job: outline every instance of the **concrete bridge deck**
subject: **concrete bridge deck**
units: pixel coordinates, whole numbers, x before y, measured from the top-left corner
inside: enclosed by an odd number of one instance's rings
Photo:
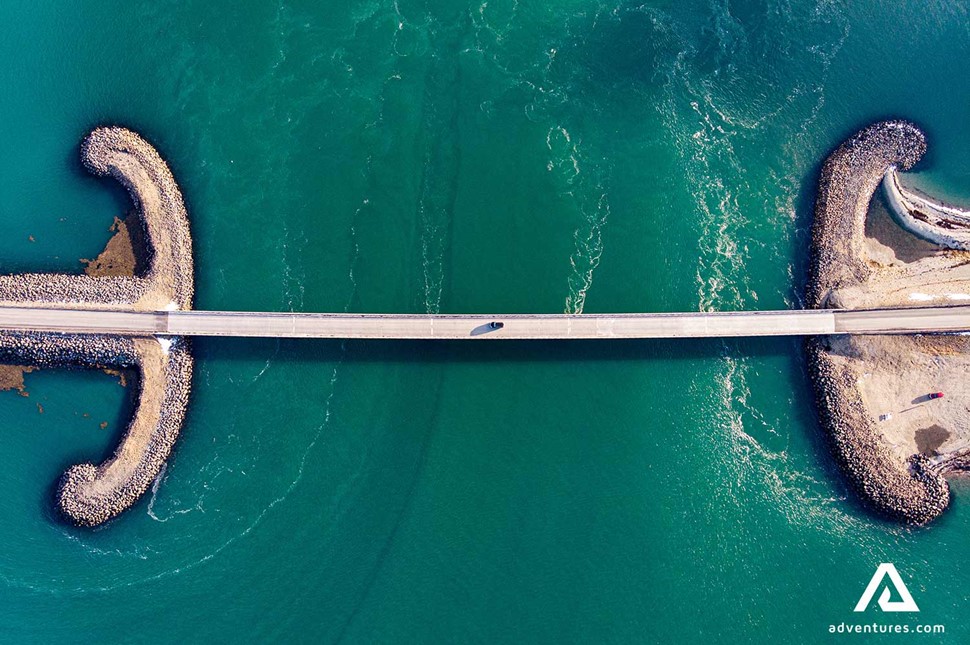
[[[312,338],[407,339],[610,339],[824,335],[831,334],[899,334],[970,331],[970,305],[859,310],[788,310],[784,311],[605,314],[499,314],[445,315],[289,313],[196,311],[162,311],[148,312],[37,307],[0,307],[0,330],[136,336],[211,336]],[[490,321],[502,321],[505,327],[494,331],[487,326]]]

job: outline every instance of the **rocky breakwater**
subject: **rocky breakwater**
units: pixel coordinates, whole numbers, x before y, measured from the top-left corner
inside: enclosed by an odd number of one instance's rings
[[[968,338],[959,336],[828,336],[808,340],[807,353],[821,418],[836,457],[850,482],[868,504],[888,517],[910,524],[923,524],[938,516],[949,505],[950,493],[944,477],[970,448],[970,407],[961,384],[970,362]],[[887,172],[911,168],[926,151],[926,137],[916,126],[903,120],[875,123],[849,138],[830,155],[822,167],[815,207],[812,256],[807,294],[808,307],[859,308],[926,305],[929,300],[970,292],[967,254],[934,246],[899,228],[872,198]],[[948,397],[936,402],[925,393],[945,389]]]
[[[131,507],[148,488],[166,461],[179,434],[188,403],[193,363],[187,339],[176,337],[148,338],[37,333],[0,332],[0,362],[37,366],[130,367],[137,369],[137,405],[133,418],[113,456],[100,465],[86,463],[73,466],[62,475],[57,491],[57,504],[62,514],[71,522],[85,527],[100,524]],[[83,165],[95,175],[113,177],[128,190],[143,230],[145,270],[142,275],[104,277],[91,275],[29,274],[0,276],[0,305],[26,307],[67,307],[81,309],[113,309],[158,310],[191,309],[194,284],[191,237],[183,197],[166,163],[151,145],[134,132],[120,127],[96,128],[81,144]]]

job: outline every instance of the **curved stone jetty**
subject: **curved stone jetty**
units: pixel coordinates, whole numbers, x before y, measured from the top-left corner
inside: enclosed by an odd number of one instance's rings
[[[0,305],[19,305],[29,303],[33,306],[75,304],[81,308],[157,310],[164,309],[190,309],[194,289],[192,247],[187,215],[181,193],[168,167],[154,148],[137,134],[123,127],[97,128],[82,142],[81,150],[83,165],[95,175],[113,177],[126,188],[144,225],[148,269],[144,275],[105,278],[96,276],[59,274],[25,274],[0,276]]]
[[[808,340],[807,352],[822,422],[838,462],[861,497],[880,513],[908,524],[923,524],[938,516],[948,505],[951,495],[943,475],[958,469],[970,449],[970,410],[962,382],[970,361],[970,341],[963,336],[823,336]],[[812,261],[806,301],[810,308],[844,308],[926,306],[928,302],[970,298],[970,273],[966,253],[945,250],[914,238],[894,224],[884,211],[880,217],[872,216],[869,203],[884,177],[911,167],[926,151],[925,135],[914,125],[901,120],[876,123],[849,138],[830,155],[822,167],[815,208]],[[927,392],[946,390],[945,399],[929,399]]]
[[[883,176],[892,167],[909,168],[922,157],[926,149],[925,135],[914,125],[904,121],[888,121],[875,124],[850,137],[825,160],[820,176],[812,232],[813,246],[807,295],[808,307],[838,307],[830,301],[840,288],[864,283],[873,271],[865,259],[865,221],[871,199]]]
[[[139,374],[136,412],[113,456],[99,466],[89,463],[72,466],[61,478],[57,494],[58,507],[66,518],[80,526],[95,526],[125,511],[146,491],[166,461],[181,429],[188,401],[193,363],[187,340],[180,337],[138,338],[115,336],[86,336],[65,334],[0,332],[0,361],[42,366],[135,367]],[[0,275],[0,304],[35,307],[54,306],[82,309],[191,310],[194,283],[190,229],[182,195],[167,165],[151,145],[134,132],[117,126],[96,129],[81,143],[83,165],[95,175],[113,177],[127,189],[143,225],[148,267],[143,275],[112,277],[53,274]]]

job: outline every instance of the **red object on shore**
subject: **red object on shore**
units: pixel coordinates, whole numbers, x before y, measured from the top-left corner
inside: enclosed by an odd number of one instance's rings
[[[929,399],[933,400],[934,399],[939,399],[944,397],[944,393],[942,392],[934,392],[936,393],[931,393],[928,395]]]

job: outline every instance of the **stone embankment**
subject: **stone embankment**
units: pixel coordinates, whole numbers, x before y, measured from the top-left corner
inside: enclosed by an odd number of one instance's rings
[[[0,361],[39,366],[135,367],[138,372],[138,402],[134,417],[112,457],[98,466],[89,463],[72,466],[61,478],[57,494],[58,508],[69,521],[82,526],[94,526],[114,517],[135,503],[157,477],[180,432],[188,402],[193,361],[186,338],[137,338],[0,332]],[[128,190],[143,227],[147,271],[140,275],[107,277],[88,275],[32,274],[0,276],[0,303],[11,306],[69,306],[81,309],[191,309],[193,290],[192,246],[188,220],[181,193],[168,167],[151,145],[135,133],[120,127],[98,128],[82,142],[83,165],[95,175],[113,177]]]
[[[888,121],[875,124],[853,135],[831,154],[824,163],[820,174],[812,232],[812,252],[806,304],[813,309],[834,305],[828,300],[842,287],[865,283],[874,270],[865,260],[865,222],[870,202],[885,173],[892,167],[908,169],[922,157],[926,150],[925,135],[914,125],[904,121]]]
[[[906,411],[880,415],[892,403],[870,385],[881,378],[892,386],[883,389],[904,391],[907,378],[918,382],[921,376],[906,354],[922,347],[905,338],[828,336],[810,339],[806,348],[822,422],[838,462],[861,497],[882,514],[910,524],[923,524],[938,516],[949,505],[950,493],[942,474],[954,457],[936,458],[912,448],[914,431]],[[822,167],[815,208],[812,261],[806,301],[810,308],[908,305],[913,297],[899,291],[899,284],[945,284],[951,270],[963,260],[933,252],[910,262],[893,261],[884,266],[875,260],[877,244],[867,236],[866,222],[872,196],[890,169],[909,169],[926,151],[925,135],[913,124],[902,121],[888,121],[872,125],[851,137],[830,155]],[[954,337],[953,352],[961,350],[966,340]]]
[[[876,510],[889,518],[916,525],[923,524],[935,518],[948,507],[950,495],[946,481],[934,468],[928,457],[914,453],[905,461],[891,450],[858,391],[858,374],[850,363],[842,360],[837,349],[828,343],[827,336],[807,340],[808,361],[814,384],[821,422],[828,435],[835,457],[853,488]]]

